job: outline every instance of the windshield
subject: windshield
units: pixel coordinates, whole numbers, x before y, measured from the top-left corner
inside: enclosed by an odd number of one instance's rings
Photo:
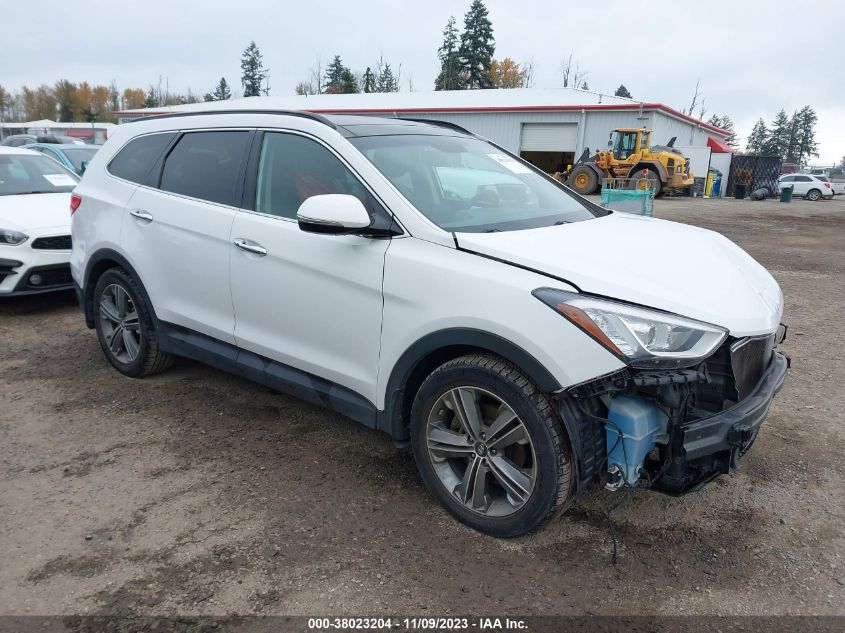
[[[74,174],[59,164],[54,160],[42,155],[0,154],[0,195],[9,195],[37,193],[51,193],[70,192],[76,185],[79,179]]]
[[[486,232],[528,229],[591,219],[597,216],[576,198],[532,169],[489,143],[474,138],[426,135],[393,135],[389,136],[355,137],[349,139],[390,181],[413,205],[443,230],[459,232]]]
[[[83,161],[90,161],[99,149],[95,147],[81,147],[77,148],[63,148],[63,152],[71,162],[77,172],[81,172]]]

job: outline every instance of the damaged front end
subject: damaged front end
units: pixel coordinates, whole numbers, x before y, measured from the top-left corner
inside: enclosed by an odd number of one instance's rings
[[[673,495],[684,494],[698,489],[718,476],[738,467],[740,459],[754,442],[774,396],[782,386],[789,363],[788,357],[774,349],[785,338],[786,328],[782,326],[774,333],[763,337],[726,338],[714,353],[691,368],[642,369],[629,367],[570,388],[558,395],[557,402],[575,450],[579,493],[595,480],[603,480],[609,489],[615,490],[625,486],[646,486]]]

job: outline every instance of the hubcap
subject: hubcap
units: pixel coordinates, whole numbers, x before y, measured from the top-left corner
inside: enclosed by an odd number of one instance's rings
[[[434,403],[427,423],[426,436],[429,459],[442,485],[463,505],[474,512],[490,517],[504,517],[517,511],[527,502],[533,491],[536,479],[536,464],[534,448],[525,426],[513,409],[502,399],[490,392],[476,387],[462,386],[447,391]]]
[[[126,290],[118,284],[111,284],[104,289],[100,299],[100,312],[102,333],[109,349],[115,359],[124,364],[129,364],[137,358],[140,351],[140,324],[138,314],[134,303]]]

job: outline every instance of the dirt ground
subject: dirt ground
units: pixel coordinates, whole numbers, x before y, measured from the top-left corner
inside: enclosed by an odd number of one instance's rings
[[[842,457],[845,440],[845,351],[841,332],[845,301],[845,201],[780,203],[666,199],[657,201],[654,215],[721,231],[761,261],[783,286],[790,333],[784,348],[793,358],[793,367],[755,446],[737,473],[719,479],[703,491],[680,499],[643,491],[613,494],[600,489],[540,532],[515,540],[497,540],[477,534],[452,520],[426,493],[409,455],[396,451],[388,437],[323,410],[192,362],[182,362],[165,374],[139,381],[122,377],[108,365],[70,294],[0,301],[0,614],[459,614],[845,614],[845,468]],[[612,513],[619,546],[617,565],[611,564],[612,542],[605,511],[618,503]]]

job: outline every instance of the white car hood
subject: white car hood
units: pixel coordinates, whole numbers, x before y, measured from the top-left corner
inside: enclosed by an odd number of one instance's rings
[[[619,213],[613,213],[596,219],[537,229],[489,233],[460,233],[456,235],[459,248],[493,257],[563,279],[578,287],[582,292],[600,295],[656,308],[725,327],[735,336],[770,333],[778,327],[783,309],[783,298],[778,284],[768,272],[744,251],[722,235],[708,230],[668,221]]]
[[[17,195],[0,195],[0,228],[17,230],[23,232],[48,228],[66,228],[70,234],[70,192],[52,193]]]

